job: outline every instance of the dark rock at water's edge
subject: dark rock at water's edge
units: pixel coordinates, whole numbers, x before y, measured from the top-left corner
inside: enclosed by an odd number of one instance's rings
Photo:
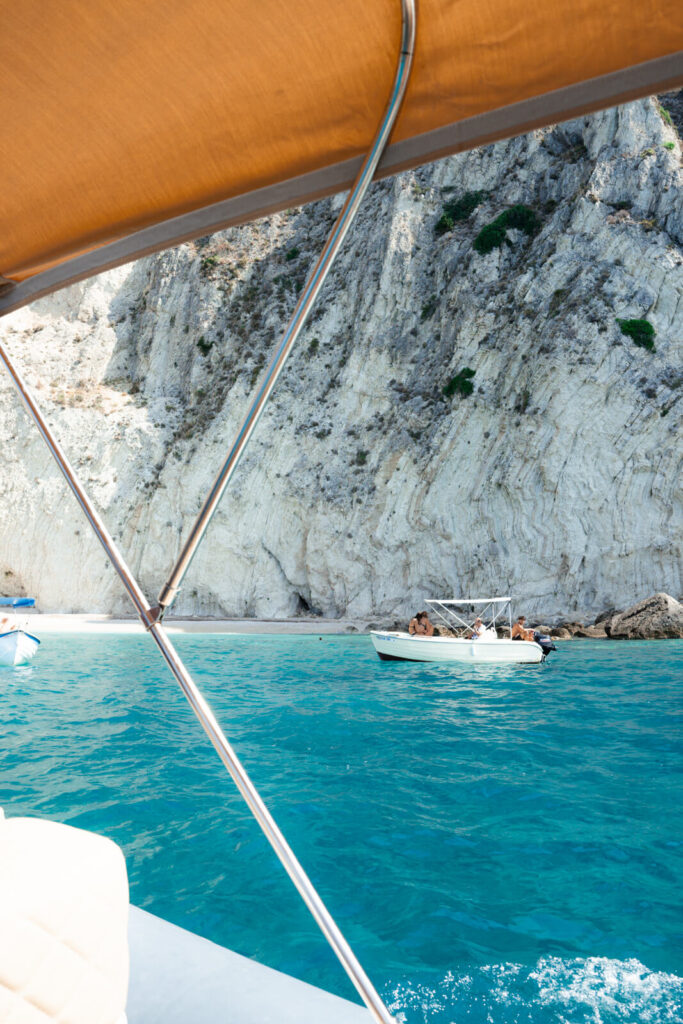
[[[611,607],[604,610],[598,615],[596,617],[593,624],[595,626],[602,625],[604,629],[604,623],[617,615],[621,613],[621,609],[615,607]]]
[[[561,621],[549,630],[550,635],[557,639],[569,639],[575,636],[583,636],[586,628],[583,623],[572,621]]]
[[[666,593],[657,593],[605,621],[604,626],[607,636],[613,639],[683,639],[683,605]]]
[[[550,635],[554,639],[566,640],[574,638],[604,639],[607,635],[602,623],[597,622],[593,625],[584,626],[584,624],[576,622],[564,622],[564,621],[554,626],[540,625],[532,627],[542,634]]]
[[[553,639],[567,640],[572,639],[572,632],[563,626],[555,626],[550,630],[550,634]]]
[[[607,634],[603,623],[596,623],[596,624],[578,629],[572,634],[576,638],[601,639],[607,638]]]

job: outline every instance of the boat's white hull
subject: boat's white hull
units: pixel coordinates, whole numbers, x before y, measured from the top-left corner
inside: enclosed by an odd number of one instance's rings
[[[540,646],[532,641],[517,641],[505,639],[485,639],[477,640],[416,636],[400,632],[373,632],[371,634],[374,646],[380,658],[390,660],[409,660],[444,663],[462,662],[466,663],[539,664],[543,659],[543,652]]]
[[[13,630],[7,633],[0,634],[0,666],[18,666],[26,664],[31,660],[41,642],[36,638],[22,630]]]

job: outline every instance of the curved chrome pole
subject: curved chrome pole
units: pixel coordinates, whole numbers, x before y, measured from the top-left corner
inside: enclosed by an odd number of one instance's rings
[[[412,65],[416,23],[415,0],[401,0],[402,14],[402,33],[400,54],[391,96],[372,145],[321,254],[304,288],[280,343],[273,356],[245,419],[201,509],[177,560],[158,598],[160,619],[174,599],[190,564],[249,440],[343,242],[374,174],[396,120],[407,85]]]
[[[154,612],[105,526],[23,380],[0,343],[0,360],[5,366],[19,395],[42,436],[137,609],[142,622],[149,631],[203,728],[273,849],[377,1024],[394,1024],[394,1021],[266,806],[197,686],[188,672],[160,622],[156,621]]]
[[[63,450],[56,439],[22,378],[10,360],[2,344],[0,342],[0,358],[11,378],[17,392],[30,416],[34,421],[47,446],[58,465],[97,537],[105,550],[113,566],[120,577],[144,625],[148,628],[154,620],[150,604],[136,581],[98,512],[94,507]]]
[[[158,610],[151,607],[20,375],[0,343],[0,360],[5,366],[18,393],[132,600],[144,625],[148,629],[202,726],[255,818],[377,1024],[392,1024],[393,1019],[286,841],[175,649],[158,619]],[[205,506],[208,513],[198,524],[196,538],[179,574],[174,573],[175,591],[254,427],[348,228],[375,169],[396,117],[410,71],[415,28],[415,0],[402,0],[403,22],[401,53],[391,100],[374,144],[304,292],[236,442]]]

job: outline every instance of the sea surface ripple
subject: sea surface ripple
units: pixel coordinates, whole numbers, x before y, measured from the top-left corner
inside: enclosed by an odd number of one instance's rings
[[[681,705],[683,642],[566,642],[545,666],[458,668],[378,661],[367,637],[187,635],[176,639],[179,648],[276,819],[367,970],[398,1016],[409,1024],[665,1024],[683,1021],[681,879],[683,872]],[[148,639],[140,636],[46,635],[32,667],[1,670],[0,802],[8,815],[41,815],[107,834],[122,845],[127,858],[133,903],[280,969],[353,998],[353,993]]]

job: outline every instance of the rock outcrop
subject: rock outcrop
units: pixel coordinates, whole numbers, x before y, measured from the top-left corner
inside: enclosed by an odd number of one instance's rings
[[[302,613],[362,619],[402,619],[431,596],[513,592],[516,614],[589,622],[604,607],[622,608],[641,594],[663,589],[681,594],[680,412],[683,293],[683,212],[679,139],[654,100],[618,108],[448,159],[374,186],[186,580],[175,609],[181,614],[285,617]],[[72,287],[1,321],[3,336],[150,597],[157,593],[240,422],[248,400],[340,205],[339,197],[215,235]],[[33,594],[44,611],[129,611],[128,601],[18,402],[0,374],[0,589]]]
[[[550,634],[553,639],[567,640],[572,639],[573,635],[572,632],[563,626],[557,626],[550,629]]]
[[[613,639],[683,639],[683,605],[666,593],[657,593],[609,619],[604,624],[607,635]]]
[[[573,637],[581,639],[605,639],[607,635],[606,629],[602,623],[588,626],[578,629],[573,633]]]

